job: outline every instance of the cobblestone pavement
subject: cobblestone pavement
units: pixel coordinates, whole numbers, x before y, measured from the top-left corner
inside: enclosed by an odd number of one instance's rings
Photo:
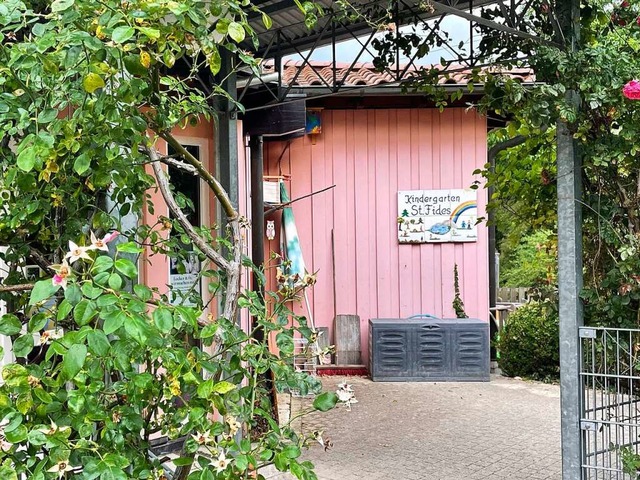
[[[326,452],[318,445],[303,454],[303,458],[314,462],[319,480],[476,480],[559,480],[561,476],[559,387],[493,376],[490,383],[375,383],[363,378],[349,378],[359,402],[348,412],[343,406],[327,413],[306,417],[300,428],[306,431],[320,429],[333,441],[333,447]],[[325,389],[334,390],[343,377],[323,378]],[[272,471],[263,473],[270,480],[288,480],[292,477]],[[293,410],[300,409],[307,400],[293,399]]]

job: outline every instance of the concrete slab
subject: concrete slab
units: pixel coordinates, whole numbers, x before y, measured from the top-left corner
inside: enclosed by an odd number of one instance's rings
[[[493,376],[490,383],[375,383],[363,378],[346,378],[352,384],[359,402],[349,411],[341,406],[328,413],[308,416],[297,426],[304,431],[323,430],[325,438],[331,438],[334,446],[326,452],[318,445],[304,453],[304,459],[314,462],[319,480],[393,480],[410,479],[433,480],[561,480],[559,386]],[[270,480],[288,480],[294,478],[271,470],[262,473]],[[323,378],[325,389],[334,390],[343,377]],[[291,403],[294,411],[313,400],[293,398]]]

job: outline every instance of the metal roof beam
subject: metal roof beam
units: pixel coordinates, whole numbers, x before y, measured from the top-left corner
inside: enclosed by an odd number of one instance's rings
[[[537,36],[487,19],[440,3],[433,2],[433,6],[436,11],[461,17],[481,25],[508,33],[518,37],[534,41],[546,45],[561,47],[561,45],[549,40]]]

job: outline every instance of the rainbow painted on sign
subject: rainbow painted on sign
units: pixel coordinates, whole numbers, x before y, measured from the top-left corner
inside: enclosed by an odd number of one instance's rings
[[[463,203],[462,203],[455,208],[451,215],[451,219],[454,224],[458,221],[459,217],[466,211],[472,209],[477,209],[477,201],[468,201]]]

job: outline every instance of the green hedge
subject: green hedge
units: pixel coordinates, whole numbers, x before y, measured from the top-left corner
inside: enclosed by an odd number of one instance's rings
[[[540,380],[553,380],[559,378],[559,332],[558,315],[549,305],[542,302],[529,302],[512,313],[508,318],[507,323],[501,333],[496,345],[499,355],[498,364],[504,375],[525,377]]]

